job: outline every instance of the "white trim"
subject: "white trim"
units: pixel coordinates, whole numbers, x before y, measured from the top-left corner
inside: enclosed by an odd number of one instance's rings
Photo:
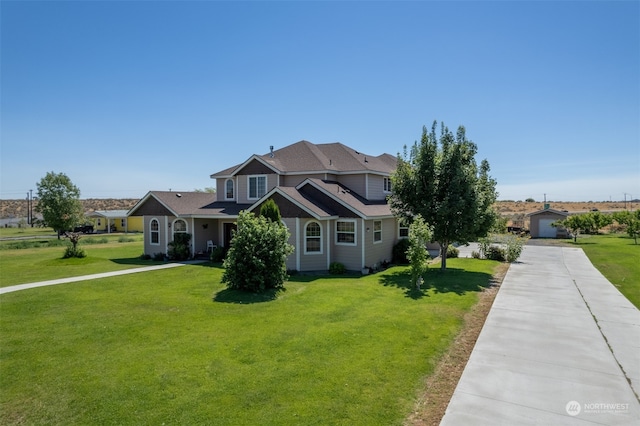
[[[368,201],[369,199],[369,175],[367,172],[365,175],[365,197]]]
[[[336,220],[335,225],[336,223],[335,232],[335,245],[353,246],[357,246],[358,231],[357,227],[357,223],[356,219],[341,218]],[[350,232],[338,231],[338,222],[353,223],[353,242],[339,242],[338,233],[350,234]]]
[[[362,232],[361,263],[361,269],[364,269],[366,265],[366,234],[365,230],[366,224],[365,219],[361,219]]]
[[[304,255],[321,255],[324,253],[323,246],[324,246],[323,229],[322,225],[320,221],[313,219],[315,220],[310,220],[306,222],[303,228],[304,238]],[[319,234],[320,242],[320,252],[311,252],[307,251],[307,237],[306,233],[307,231],[307,227],[312,223],[316,223],[320,228],[320,236]],[[317,237],[312,237],[315,238]]]
[[[268,187],[268,176],[264,174],[259,175],[247,175],[247,200],[252,201],[260,200],[265,195],[269,192],[267,191]],[[252,178],[256,178],[256,197],[251,197],[250,190],[250,181]],[[263,177],[265,181],[264,186],[265,191],[263,195],[259,195],[258,180]]]
[[[295,220],[296,228],[296,270],[300,272],[300,242],[301,238],[300,231],[300,218],[296,216],[296,222]]]
[[[224,200],[227,201],[232,201],[236,199],[236,188],[235,179],[231,178],[227,178],[224,182],[224,186],[223,191],[224,189]],[[227,182],[231,182],[233,186],[232,189],[232,197],[230,198],[227,197]]]
[[[402,219],[398,218],[397,219],[397,238],[400,239],[406,239],[408,238],[408,234],[409,226],[403,226],[402,227],[403,223]],[[407,229],[407,236],[404,236],[400,235],[400,230],[402,229]]]
[[[381,220],[373,220],[372,229],[372,238],[373,244],[379,244],[383,242],[383,221]],[[375,228],[376,222],[380,222],[380,230],[376,231]],[[377,231],[380,233],[380,240],[376,241],[375,237]]]
[[[391,194],[392,192],[392,186],[391,177],[383,177],[383,193],[387,194]],[[389,189],[388,191],[386,183],[388,182],[388,184],[391,189],[390,191]]]
[[[331,221],[327,221],[327,251],[326,262],[327,270],[331,269],[330,268],[331,260]]]
[[[160,244],[160,222],[156,217],[152,217],[149,222],[149,244],[155,246],[159,246]],[[155,219],[156,223],[157,221],[158,230],[154,232],[158,232],[157,233],[158,241],[157,243],[153,243],[152,234],[154,231],[151,229],[151,225]]]
[[[169,234],[170,232],[168,216],[164,216],[164,220],[165,236],[165,244],[164,253],[166,254],[168,251]]]

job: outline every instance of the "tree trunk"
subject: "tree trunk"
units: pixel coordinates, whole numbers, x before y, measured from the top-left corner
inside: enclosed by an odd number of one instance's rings
[[[446,261],[447,257],[446,255],[448,247],[448,243],[440,243],[440,247],[441,265],[441,271],[447,270],[446,269]]]

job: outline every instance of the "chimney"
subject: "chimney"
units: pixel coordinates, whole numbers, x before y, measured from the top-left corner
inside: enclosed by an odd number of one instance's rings
[[[274,156],[274,147],[272,144],[270,147],[270,158],[273,158]]]

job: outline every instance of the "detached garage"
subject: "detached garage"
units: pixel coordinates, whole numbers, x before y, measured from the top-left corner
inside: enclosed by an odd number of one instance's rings
[[[569,214],[569,213],[551,209],[542,210],[527,214],[530,219],[530,234],[532,238],[552,238],[565,237],[567,234],[563,227],[559,227],[557,228],[550,225],[557,221],[564,220]]]

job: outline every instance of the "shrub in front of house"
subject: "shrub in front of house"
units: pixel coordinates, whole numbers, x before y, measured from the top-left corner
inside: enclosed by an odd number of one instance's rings
[[[189,244],[191,239],[191,235],[187,233],[176,233],[174,236],[174,240],[168,244],[168,250],[167,254],[170,260],[179,261],[186,260],[191,257],[191,253]]]
[[[158,252],[153,254],[153,260],[156,261],[164,261],[165,259],[165,254],[161,252]]]
[[[346,271],[345,265],[339,262],[331,262],[329,268],[329,270],[330,274],[337,275],[341,275],[345,273]]]
[[[256,217],[253,213],[244,211],[239,214],[236,231],[232,239],[230,248],[223,262],[224,271],[222,281],[230,289],[257,292],[261,292],[273,289],[279,290],[284,288],[284,283],[287,277],[286,258],[294,251],[294,247],[288,243],[290,234],[287,228],[278,222],[273,222],[263,216]]]
[[[409,261],[407,257],[406,253],[410,246],[410,243],[408,239],[402,239],[394,245],[392,252],[393,260],[391,261],[395,264],[409,264]]]
[[[216,247],[218,248],[213,249],[210,255],[210,259],[212,262],[219,263],[223,261],[226,253],[224,248],[220,247]]]

